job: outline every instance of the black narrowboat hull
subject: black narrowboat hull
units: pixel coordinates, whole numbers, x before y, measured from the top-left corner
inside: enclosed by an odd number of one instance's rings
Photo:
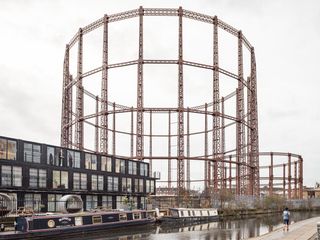
[[[87,233],[101,231],[118,228],[124,227],[128,227],[137,226],[155,223],[155,219],[141,219],[137,220],[133,220],[122,222],[121,221],[117,222],[105,223],[89,225],[75,226],[69,227],[65,227],[50,229],[34,230],[27,232],[16,232],[12,231],[8,232],[0,232],[0,239],[8,239],[12,240],[23,239],[44,239],[44,238],[48,239],[52,238],[56,239],[58,235],[60,237],[66,236],[77,235],[83,233]]]

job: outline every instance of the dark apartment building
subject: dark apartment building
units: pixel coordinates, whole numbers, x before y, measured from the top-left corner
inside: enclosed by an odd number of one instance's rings
[[[155,179],[149,176],[149,164],[144,162],[129,160],[108,155],[104,155],[70,149],[0,136],[0,196],[9,196],[17,207],[27,207],[32,208],[36,211],[57,211],[57,202],[65,195],[75,195],[80,196],[83,202],[83,209],[88,210],[100,207],[113,209],[120,208],[129,202],[131,207],[142,209],[146,207],[147,196],[155,193]]]

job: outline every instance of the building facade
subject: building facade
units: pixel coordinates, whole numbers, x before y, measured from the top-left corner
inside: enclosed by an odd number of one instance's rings
[[[136,161],[114,157],[109,155],[104,155],[70,149],[39,143],[5,137],[0,136],[0,193],[8,195],[16,203],[16,207],[26,207],[43,212],[57,210],[57,204],[63,195],[80,195],[83,202],[83,209],[88,210],[100,207],[114,209],[130,205],[130,208],[137,208],[142,209],[146,207],[147,200],[147,196],[155,193],[155,179],[149,176],[149,164],[144,162]]]

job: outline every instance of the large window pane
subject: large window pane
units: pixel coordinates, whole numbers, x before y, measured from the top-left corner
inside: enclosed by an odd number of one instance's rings
[[[104,191],[104,177],[102,175],[98,175],[98,190],[102,191],[103,189]]]
[[[73,189],[78,190],[80,189],[80,173],[73,173]]]
[[[80,153],[78,152],[68,150],[67,152],[67,156],[68,166],[71,167],[76,168],[80,168]]]
[[[74,167],[76,168],[80,168],[80,152],[74,152]]]
[[[7,159],[10,160],[16,160],[16,156],[17,146],[16,141],[14,141],[8,140],[8,145],[7,143],[8,148],[8,152],[7,156],[8,155]]]
[[[38,145],[33,144],[33,162],[40,163],[41,153],[41,147],[42,146]]]
[[[47,164],[52,165],[54,165],[54,148],[52,147],[47,147]]]
[[[53,170],[53,188],[57,188],[60,187],[60,171],[57,171]]]
[[[120,159],[115,159],[115,171],[116,173],[120,173]]]
[[[107,189],[109,191],[113,191],[113,177],[108,176],[108,180],[107,184],[108,182]]]
[[[39,145],[28,143],[24,143],[24,161],[29,162],[31,162],[40,163],[41,155],[41,146]]]
[[[0,159],[7,159],[7,140],[5,139],[1,139],[0,137]]]
[[[29,171],[29,186],[32,187],[38,187],[38,170],[33,168],[30,168]]]
[[[103,208],[112,209],[112,196],[102,196],[102,206]]]
[[[86,190],[87,188],[87,174],[83,173],[81,173],[81,188],[82,190]]]
[[[16,142],[14,141],[4,139],[0,138],[0,159],[12,160],[16,160]]]
[[[20,187],[22,186],[22,168],[20,167],[13,167],[13,186]]]
[[[68,172],[64,171],[61,171],[61,188],[66,189],[68,188]]]
[[[123,174],[127,173],[126,172],[125,163],[127,162],[125,160],[121,160],[120,163],[120,172]]]
[[[97,175],[92,175],[91,178],[91,184],[92,182],[91,190],[97,190]]]
[[[46,170],[43,169],[39,169],[39,188],[46,188],[47,186],[47,174]]]
[[[32,162],[32,144],[28,143],[24,143],[24,160],[27,162]]]
[[[102,156],[101,159],[101,171],[105,171],[110,172],[112,171],[112,159],[110,157]]]
[[[3,165],[1,170],[1,174],[2,186],[11,186],[11,166],[7,166]]]

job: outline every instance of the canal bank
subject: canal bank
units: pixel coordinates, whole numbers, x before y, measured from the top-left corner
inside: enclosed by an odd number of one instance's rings
[[[289,231],[283,231],[283,230],[282,226],[270,232],[258,237],[250,238],[252,240],[276,240],[280,239],[285,240],[312,240],[316,239],[317,229],[317,223],[320,222],[320,217],[315,217],[308,219],[304,220],[294,223],[290,225]]]

